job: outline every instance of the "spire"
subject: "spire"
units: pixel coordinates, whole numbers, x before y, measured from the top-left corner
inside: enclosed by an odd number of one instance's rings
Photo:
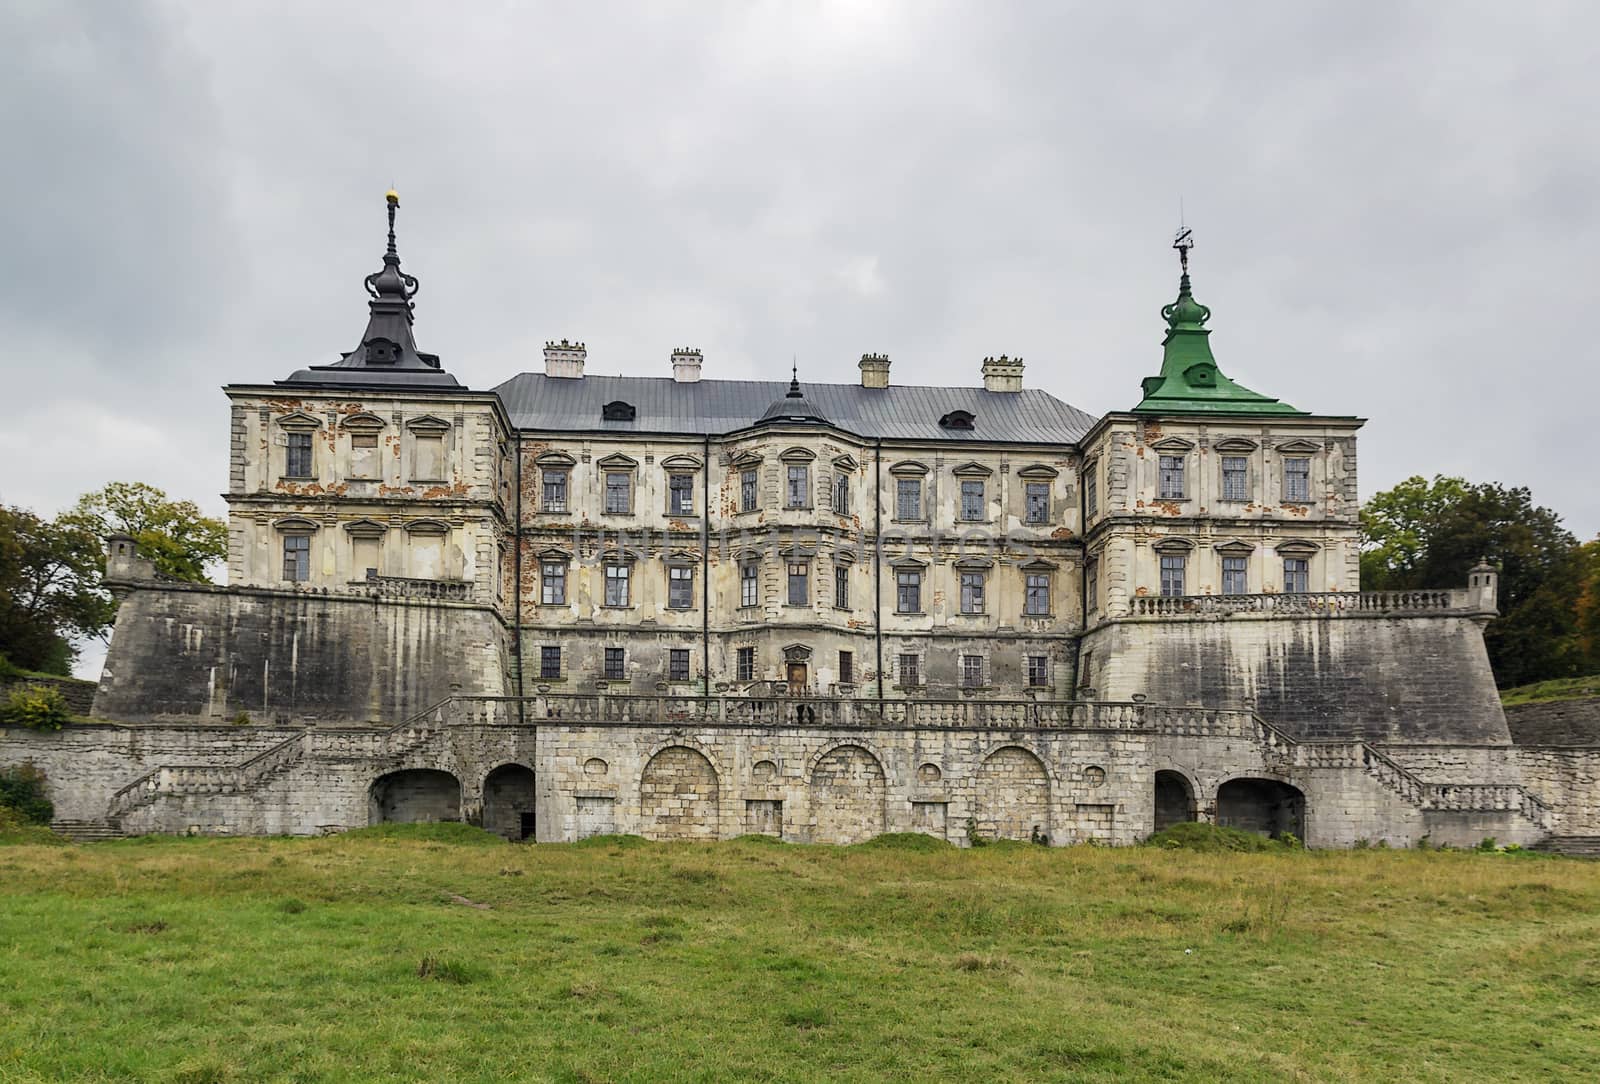
[[[1178,297],[1160,311],[1169,328],[1163,340],[1163,361],[1160,375],[1143,380],[1144,395],[1135,412],[1194,413],[1303,413],[1286,404],[1243,387],[1226,377],[1218,368],[1209,344],[1210,330],[1205,327],[1212,314],[1210,309],[1194,299],[1189,271],[1189,254],[1194,246],[1193,230],[1182,225],[1172,245],[1181,259]]]
[[[826,424],[826,419],[819,409],[807,400],[798,381],[797,361],[792,359],[791,378],[786,394],[772,403],[757,424]]]
[[[395,227],[396,213],[399,206],[399,194],[391,188],[386,194],[388,223],[387,248],[383,260],[384,267],[380,271],[367,276],[363,283],[372,299],[369,305],[376,315],[380,303],[402,306],[408,326],[413,320],[414,305],[412,300],[420,288],[416,277],[402,272],[400,258],[398,254]]]
[[[804,397],[799,385],[797,375],[797,360],[792,358],[792,376],[786,398],[791,399],[802,399]]]

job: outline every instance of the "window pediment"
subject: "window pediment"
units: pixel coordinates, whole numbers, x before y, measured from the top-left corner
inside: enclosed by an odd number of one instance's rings
[[[1227,556],[1249,556],[1255,552],[1255,545],[1241,540],[1231,540],[1214,545],[1214,549],[1218,552]]]
[[[952,473],[958,477],[989,477],[994,473],[992,469],[975,461],[970,461],[954,468]]]
[[[1194,550],[1194,543],[1186,539],[1176,538],[1166,538],[1152,544],[1152,549],[1159,554],[1173,555],[1186,554]]]
[[[984,571],[993,567],[994,562],[987,558],[976,556],[968,556],[957,559],[953,563],[955,568],[962,571]]]
[[[702,465],[699,459],[693,456],[682,455],[670,457],[661,461],[662,468],[668,472],[679,473],[695,472],[699,471]]]
[[[366,433],[379,431],[384,428],[386,423],[378,416],[369,412],[363,412],[346,417],[342,423],[342,428],[350,431]]]
[[[736,469],[749,469],[759,466],[763,460],[761,456],[752,452],[746,451],[734,456],[730,461],[730,466]]]
[[[1185,453],[1197,447],[1194,442],[1178,437],[1169,437],[1151,444],[1151,447],[1159,453],[1172,455]]]
[[[404,529],[411,534],[422,535],[444,535],[450,532],[450,526],[446,521],[432,518],[421,518],[408,521],[404,524]]]
[[[306,533],[313,532],[319,529],[319,525],[314,521],[308,518],[291,516],[274,521],[273,526],[279,531],[289,533]]]
[[[1295,439],[1277,445],[1276,450],[1281,454],[1304,455],[1322,451],[1322,444],[1303,439]]]
[[[555,548],[547,548],[538,552],[535,556],[542,562],[571,562],[572,556],[568,552]]]
[[[631,565],[639,559],[635,552],[628,550],[614,550],[601,555],[600,560],[601,565]]]
[[[836,550],[831,555],[834,565],[850,565],[855,563],[856,559],[856,555],[850,550]]]
[[[1259,446],[1255,441],[1240,437],[1230,437],[1215,442],[1213,446],[1214,450],[1224,453],[1235,454],[1254,452]]]
[[[1053,479],[1059,476],[1059,471],[1054,467],[1041,463],[1027,466],[1017,471],[1017,476],[1029,480],[1046,480]]]
[[[277,425],[284,430],[295,431],[309,431],[321,428],[324,423],[315,416],[304,411],[296,410],[277,419]]]
[[[449,431],[451,427],[450,423],[434,415],[424,415],[406,422],[405,427],[415,434],[429,436],[439,436]]]
[[[812,655],[812,650],[809,646],[801,644],[786,645],[782,650],[785,661],[802,662],[809,660]]]
[[[738,554],[737,560],[740,565],[756,564],[761,562],[763,555],[761,551],[753,549],[747,549]]]
[[[1308,556],[1317,552],[1321,548],[1314,542],[1302,539],[1294,539],[1279,543],[1274,549],[1279,555],[1295,557],[1300,556]]]
[[[815,453],[809,449],[796,446],[786,450],[779,455],[779,459],[786,462],[811,461],[816,458]]]
[[[924,476],[929,473],[929,467],[918,461],[908,460],[893,464],[889,469],[891,474],[902,476]]]
[[[848,454],[844,454],[834,458],[833,465],[839,470],[847,473],[856,471],[859,466],[858,461]]]
[[[663,563],[668,566],[679,567],[686,567],[700,564],[700,556],[693,552],[679,549],[663,557]]]
[[[638,466],[638,462],[630,457],[620,453],[615,453],[599,459],[596,464],[602,471],[634,471]]]
[[[542,469],[569,469],[576,465],[576,459],[570,455],[555,451],[550,451],[538,456],[535,461],[536,465]]]
[[[1038,573],[1043,572],[1054,572],[1059,566],[1055,563],[1041,558],[1037,558],[1019,566],[1022,571]]]
[[[777,551],[779,555],[785,558],[800,559],[809,559],[817,555],[817,549],[814,545],[795,544],[783,547]]]
[[[343,529],[353,537],[366,538],[378,538],[387,534],[388,528],[386,524],[369,518],[362,518],[344,523]]]
[[[920,560],[916,558],[907,556],[896,559],[889,562],[890,567],[900,570],[920,570],[927,568],[927,562]]]

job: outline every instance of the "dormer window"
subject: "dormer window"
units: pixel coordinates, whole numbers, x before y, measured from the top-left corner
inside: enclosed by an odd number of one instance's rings
[[[942,416],[939,423],[942,428],[953,430],[965,430],[969,431],[974,429],[975,414],[964,410],[954,410]]]
[[[630,404],[619,400],[606,403],[602,409],[602,420],[609,421],[633,422],[636,418],[636,408]]]
[[[399,346],[394,342],[385,338],[375,338],[365,343],[365,360],[367,365],[392,365],[397,363],[399,359]]]

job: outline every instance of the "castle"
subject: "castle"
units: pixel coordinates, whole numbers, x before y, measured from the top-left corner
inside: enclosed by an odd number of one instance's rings
[[[1525,842],[1600,832],[1598,751],[1513,744],[1489,669],[1481,630],[1495,615],[1496,572],[1480,565],[1466,583],[1402,594],[1358,590],[1357,417],[1311,414],[1230,381],[1211,353],[1208,309],[1192,295],[1185,233],[1178,297],[1166,307],[1162,363],[1133,409],[1094,417],[1024,383],[1021,358],[984,358],[979,388],[896,384],[888,356],[862,355],[859,384],[703,379],[699,350],[672,350],[669,376],[593,376],[582,342],[549,342],[543,368],[484,391],[464,387],[413,336],[417,279],[401,268],[392,191],[383,268],[366,278],[369,319],[353,351],[268,383],[229,386],[228,586],[160,582],[127,536],[111,538],[107,579],[122,600],[91,723],[50,735],[0,729],[0,760],[43,766],[65,827],[85,833],[323,833],[389,820],[468,819],[512,839],[560,841],[619,831],[660,839],[711,839],[758,832],[798,841],[848,843],[899,830],[943,837],[1131,843],[1172,822],[1200,819],[1302,838],[1309,844]]]

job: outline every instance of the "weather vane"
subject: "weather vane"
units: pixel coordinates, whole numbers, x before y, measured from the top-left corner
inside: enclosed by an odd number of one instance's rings
[[[1186,226],[1180,226],[1172,246],[1179,251],[1182,273],[1187,274],[1188,253],[1194,246],[1193,233],[1192,229]]]

